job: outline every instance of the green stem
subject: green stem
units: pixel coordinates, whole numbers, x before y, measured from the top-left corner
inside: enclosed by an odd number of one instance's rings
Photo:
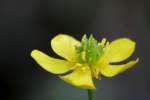
[[[88,94],[88,100],[94,100],[93,97],[93,91],[89,89],[87,90]]]

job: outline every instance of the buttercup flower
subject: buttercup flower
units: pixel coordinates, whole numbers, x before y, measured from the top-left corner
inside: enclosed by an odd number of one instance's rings
[[[52,48],[55,52],[57,54],[65,59],[65,60],[61,59],[57,59],[49,56],[42,52],[38,50],[32,50],[31,55],[36,62],[43,68],[49,72],[54,74],[58,74],[59,78],[70,84],[81,88],[88,89],[96,89],[92,80],[101,78],[101,76],[110,77],[112,77],[130,68],[136,64],[139,60],[138,58],[125,64],[120,65],[116,63],[121,62],[123,61],[131,56],[135,49],[135,42],[127,38],[121,38],[113,41],[109,43],[104,37],[101,42],[97,42],[92,35],[88,38],[84,35],[81,42],[77,40],[70,36],[63,34],[59,34],[51,40],[51,44]]]

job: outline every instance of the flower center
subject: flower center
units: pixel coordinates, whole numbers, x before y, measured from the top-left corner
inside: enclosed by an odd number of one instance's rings
[[[89,35],[91,36],[88,38],[87,37],[85,34],[82,38],[81,43],[81,45],[76,47],[76,54],[79,61],[79,63],[86,63],[90,65],[94,64],[97,60],[100,60],[98,59],[102,56],[103,52],[103,46],[99,44],[95,38],[94,39],[93,35]]]

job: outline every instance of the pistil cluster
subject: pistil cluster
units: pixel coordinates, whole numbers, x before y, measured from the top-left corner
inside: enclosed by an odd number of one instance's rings
[[[88,39],[86,35],[85,34],[82,38],[81,43],[81,45],[77,47],[76,48],[76,54],[78,58],[79,62],[83,64],[83,63],[87,63],[89,65],[94,64],[99,58],[100,60],[100,56],[101,57],[103,53],[103,49],[104,49],[102,45],[98,43],[98,41],[92,36],[94,35],[90,35],[90,36]]]

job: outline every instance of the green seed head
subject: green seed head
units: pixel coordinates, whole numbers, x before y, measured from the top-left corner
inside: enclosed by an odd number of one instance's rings
[[[100,44],[99,46],[97,40],[92,36],[94,35],[90,35],[90,36],[88,39],[86,35],[85,34],[82,38],[81,42],[81,46],[76,47],[76,53],[80,63],[87,63],[91,65],[92,64],[93,64],[102,56],[103,52],[103,48]]]

